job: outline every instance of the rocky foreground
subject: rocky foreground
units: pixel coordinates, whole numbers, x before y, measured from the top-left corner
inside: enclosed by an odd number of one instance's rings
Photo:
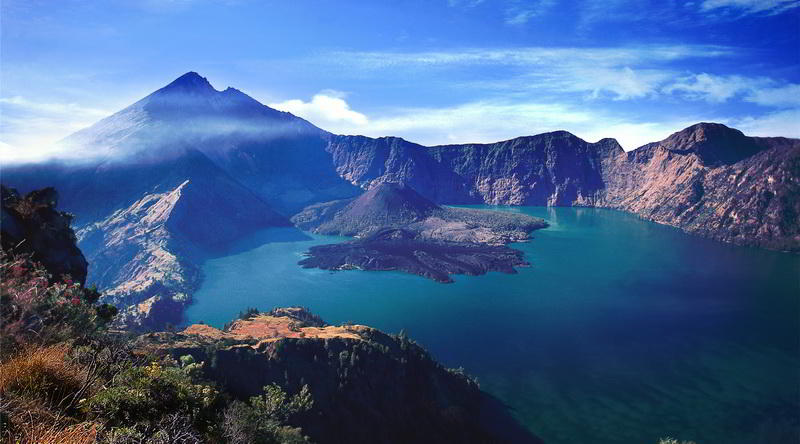
[[[223,330],[205,325],[193,325],[178,333],[160,332],[141,336],[135,346],[143,352],[174,356],[175,360],[190,354],[195,362],[204,362],[204,374],[234,396],[244,398],[259,394],[265,385],[277,383],[289,393],[297,392],[307,384],[314,401],[312,409],[295,423],[316,443],[407,443],[411,442],[516,443],[535,443],[540,441],[516,424],[498,402],[480,390],[476,383],[459,371],[449,370],[434,361],[426,351],[402,335],[396,337],[362,325],[331,326],[302,308],[284,308],[265,314],[254,314],[234,322]]]

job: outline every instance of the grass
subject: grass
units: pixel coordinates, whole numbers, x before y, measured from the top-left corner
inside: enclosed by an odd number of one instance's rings
[[[7,443],[66,444],[88,444],[95,443],[97,439],[97,425],[93,423],[82,423],[62,428],[56,425],[51,426],[35,425],[30,425],[20,432],[21,437],[8,439]]]
[[[44,402],[52,406],[59,406],[66,408],[72,406],[87,389],[87,382],[88,378],[85,370],[70,363],[67,357],[69,346],[65,344],[46,346],[30,346],[0,365],[0,395],[14,394],[19,398]]]

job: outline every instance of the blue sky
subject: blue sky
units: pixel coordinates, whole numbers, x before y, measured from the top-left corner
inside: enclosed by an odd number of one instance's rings
[[[493,141],[564,128],[588,140],[615,136],[627,150],[662,137],[698,121],[718,121],[742,129],[746,134],[800,137],[800,0],[430,0],[408,1],[104,0],[3,0],[0,33],[0,160],[37,159],[50,154],[55,141],[130,104],[190,69],[207,77],[218,90],[232,85],[266,104],[301,115],[324,129],[345,134],[394,135],[425,144]]]

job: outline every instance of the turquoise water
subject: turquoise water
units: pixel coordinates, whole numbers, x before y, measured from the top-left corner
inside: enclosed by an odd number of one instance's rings
[[[695,440],[698,444],[735,443],[796,443],[800,400],[800,256],[732,246],[699,238],[616,211],[589,209],[526,207],[500,210],[523,212],[548,219],[552,227],[535,232],[531,242],[515,244],[532,264],[515,275],[496,273],[476,277],[458,276],[454,284],[441,284],[416,276],[393,272],[303,270],[296,263],[310,246],[343,239],[303,233],[293,229],[270,229],[244,241],[237,252],[205,263],[205,281],[187,315],[190,322],[203,321],[220,327],[245,307],[307,306],[330,323],[352,321],[395,333],[403,329],[447,366],[464,368],[479,379],[482,387],[508,404],[520,421],[548,443],[632,444],[656,443],[661,436]]]

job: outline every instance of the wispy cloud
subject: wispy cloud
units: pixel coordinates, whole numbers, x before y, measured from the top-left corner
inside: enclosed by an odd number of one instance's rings
[[[364,113],[353,111],[343,98],[337,98],[341,103],[322,112],[315,110],[318,94],[308,102],[301,100],[292,100],[274,105],[286,110],[291,110],[285,104],[303,103],[298,109],[301,116],[324,129],[343,134],[360,134],[375,137],[393,135],[426,145],[461,143],[485,143],[558,130],[567,130],[590,141],[595,141],[605,137],[614,137],[628,150],[652,141],[661,140],[671,133],[702,119],[690,117],[657,122],[631,120],[611,114],[600,107],[588,109],[584,106],[573,106],[564,104],[499,100],[489,100],[464,103],[451,106],[399,108],[388,109],[369,117]],[[352,113],[364,118],[350,119]]]
[[[551,66],[566,63],[588,63],[603,66],[610,66],[649,62],[667,62],[681,59],[718,57],[732,54],[734,50],[728,47],[711,45],[650,45],[642,46],[595,48],[563,47],[480,48],[467,48],[445,51],[407,52],[376,51],[368,52],[335,51],[319,56],[316,61],[359,69],[380,69],[421,66],[430,68],[463,65]]]
[[[514,26],[527,24],[532,19],[544,15],[550,8],[556,4],[556,0],[535,0],[522,3],[517,1],[507,8],[505,12],[505,23]]]
[[[740,118],[727,119],[727,123],[731,126],[741,129],[744,133],[753,136],[765,136],[763,137],[778,136],[800,138],[800,109],[793,109],[780,111],[759,116],[748,116]]]
[[[11,162],[31,159],[31,155],[41,158],[45,158],[58,152],[60,148],[55,146],[55,142],[74,131],[81,129],[110,114],[107,110],[83,106],[75,103],[44,102],[31,100],[22,96],[0,97],[0,112],[3,116],[0,120],[0,159]]]
[[[721,10],[741,14],[775,15],[800,6],[800,1],[796,0],[704,0],[700,6],[700,10],[705,12],[712,11],[718,12]]]
[[[716,76],[705,73],[701,73],[682,77],[670,84],[665,86],[663,90],[666,94],[672,93],[681,95],[685,98],[695,100],[703,100],[713,103],[721,103],[738,97],[745,101],[772,107],[800,106],[800,84],[784,83],[765,77],[747,77],[735,75],[727,76]]]
[[[322,63],[340,66],[344,69],[356,71],[356,75],[366,75],[369,71],[384,70],[412,72],[416,70],[453,70],[462,74],[470,69],[478,70],[474,81],[462,81],[465,86],[490,89],[500,92],[542,91],[556,94],[579,93],[590,99],[610,98],[614,100],[626,100],[653,97],[662,94],[664,86],[680,76],[681,72],[672,67],[671,63],[723,57],[731,54],[733,50],[727,47],[695,45],[653,45],[611,48],[576,48],[572,47],[552,48],[533,47],[521,48],[471,48],[459,50],[409,53],[387,52],[337,52],[329,55]],[[493,70],[491,80],[487,80],[480,72],[482,68]],[[451,85],[460,85],[455,80]]]
[[[467,7],[469,8],[477,6],[485,2],[485,0],[447,0],[448,5],[451,7]]]

